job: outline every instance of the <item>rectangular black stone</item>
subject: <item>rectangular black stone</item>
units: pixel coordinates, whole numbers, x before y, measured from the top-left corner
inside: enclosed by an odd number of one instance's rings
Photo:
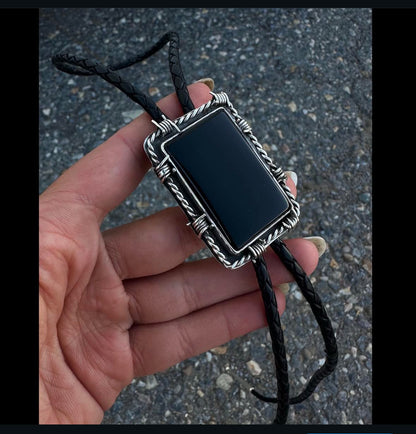
[[[215,223],[219,226],[234,249],[240,250],[288,210],[289,202],[273,177],[247,140],[223,109],[215,112],[166,143],[165,148],[177,168],[191,186],[194,192]]]

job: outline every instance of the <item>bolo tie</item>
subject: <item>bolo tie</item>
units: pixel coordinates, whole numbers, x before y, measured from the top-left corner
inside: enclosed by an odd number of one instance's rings
[[[116,87],[144,109],[152,118],[151,122],[158,128],[144,140],[143,146],[156,174],[162,183],[170,192],[188,219],[188,224],[206,245],[214,257],[225,267],[234,270],[250,262],[254,268],[263,302],[272,345],[277,383],[276,396],[266,396],[250,387],[251,394],[263,401],[277,404],[276,413],[273,424],[286,424],[290,405],[301,403],[313,393],[319,383],[334,371],[338,358],[337,343],[331,322],[320,298],[307,275],[288,249],[282,237],[295,227],[299,220],[299,206],[286,183],[286,174],[270,157],[254,135],[248,122],[239,115],[225,92],[211,93],[212,99],[196,109],[188,91],[179,57],[179,35],[175,32],[167,32],[152,46],[143,52],[111,65],[104,65],[94,60],[65,53],[54,55],[51,62],[60,70],[70,74],[100,77]],[[272,249],[293,277],[309,305],[318,324],[325,346],[325,363],[314,372],[301,393],[293,397],[289,397],[289,379],[284,337],[275,294],[263,254],[268,246]],[[176,94],[184,114],[176,119],[171,119],[161,111],[152,98],[139,90],[117,72],[152,56],[169,43],[168,53],[169,67]]]

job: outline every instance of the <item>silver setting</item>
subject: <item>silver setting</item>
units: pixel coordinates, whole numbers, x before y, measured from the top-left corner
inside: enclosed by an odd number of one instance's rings
[[[172,167],[168,164],[169,158],[167,155],[154,169],[157,176],[158,176],[162,183],[170,176],[172,172]]]
[[[248,245],[248,249],[251,253],[251,257],[253,261],[255,259],[258,257],[262,254],[263,254],[267,247],[265,240],[261,239],[259,239],[256,243],[249,246]]]
[[[210,224],[207,220],[206,214],[202,214],[202,215],[192,222],[191,225],[194,230],[198,236],[200,239],[202,235],[210,226]]]
[[[164,115],[164,119],[160,122],[159,123],[156,121],[152,119],[151,122],[156,125],[158,129],[163,133],[161,134],[166,134],[175,129],[179,132],[181,131],[177,125],[171,120],[167,118]]]
[[[253,134],[251,128],[245,119],[240,116],[229,100],[228,96],[225,92],[216,93],[210,92],[213,98],[205,104],[174,120],[165,119],[159,123],[152,121],[158,128],[144,140],[144,149],[151,161],[157,175],[164,184],[171,192],[189,219],[189,223],[197,234],[206,244],[216,258],[227,268],[235,269],[260,256],[274,240],[282,236],[290,230],[298,223],[300,211],[299,206],[286,183],[286,176],[282,169],[275,164]],[[269,173],[276,180],[279,187],[286,196],[290,205],[288,212],[271,224],[255,237],[245,246],[237,251],[230,245],[225,235],[215,223],[198,199],[165,150],[165,145],[188,128],[218,110],[224,110],[240,131],[244,134]]]

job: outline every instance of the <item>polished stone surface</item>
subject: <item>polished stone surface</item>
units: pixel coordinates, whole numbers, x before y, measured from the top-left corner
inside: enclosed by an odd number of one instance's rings
[[[274,222],[288,210],[289,204],[281,188],[243,135],[223,109],[213,113],[167,143],[165,149],[196,194],[209,214],[226,235],[234,249],[239,250]]]

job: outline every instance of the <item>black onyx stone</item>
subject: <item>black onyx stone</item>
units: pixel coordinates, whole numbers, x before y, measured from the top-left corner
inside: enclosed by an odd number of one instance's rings
[[[240,250],[289,209],[287,198],[248,141],[224,110],[218,110],[166,143],[165,149],[172,159],[177,168],[184,177],[215,223],[219,226],[234,249]]]

